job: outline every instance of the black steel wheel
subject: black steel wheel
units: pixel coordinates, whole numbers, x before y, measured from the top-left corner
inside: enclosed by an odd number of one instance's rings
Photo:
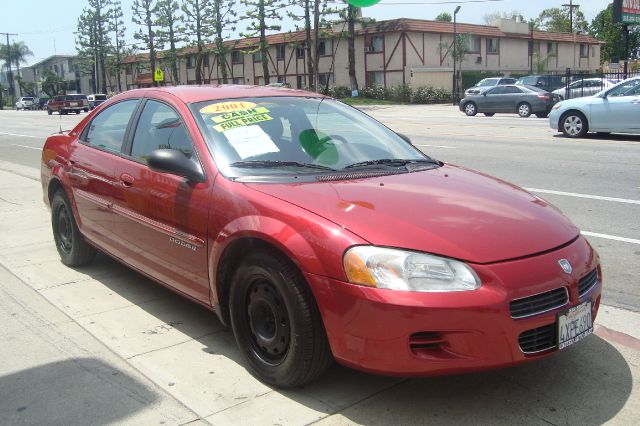
[[[230,293],[230,311],[232,328],[239,348],[246,360],[252,373],[266,383],[280,387],[297,387],[316,379],[331,365],[332,357],[322,321],[312,294],[302,275],[292,263],[280,254],[259,252],[250,254],[237,269],[232,281]]]
[[[64,192],[60,190],[54,196],[51,203],[52,213],[52,229],[57,250],[64,264],[70,266],[81,266],[90,263],[96,255],[96,249],[88,244],[78,229],[71,206]]]

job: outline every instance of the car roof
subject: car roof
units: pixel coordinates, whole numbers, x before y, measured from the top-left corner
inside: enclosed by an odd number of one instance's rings
[[[138,89],[131,90],[123,93],[129,96],[138,94],[140,96],[148,95],[154,92],[167,93],[174,95],[186,103],[192,103],[211,100],[222,99],[257,97],[283,97],[287,96],[302,97],[321,97],[323,95],[303,90],[269,86],[233,85],[217,85],[190,85],[150,88]]]

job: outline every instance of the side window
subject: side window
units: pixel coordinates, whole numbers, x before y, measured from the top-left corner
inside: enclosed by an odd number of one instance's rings
[[[194,148],[186,130],[185,126],[180,117],[172,108],[160,102],[149,100],[146,104],[138,122],[133,141],[131,156],[145,162],[149,153],[157,149],[172,149],[180,151],[190,159],[194,154]]]
[[[512,86],[505,86],[504,89],[504,93],[509,94],[521,94],[522,92],[522,90],[516,87]]]
[[[493,95],[504,94],[505,92],[505,87],[499,86],[497,86],[487,91],[488,96],[489,95]]]
[[[83,135],[82,140],[92,146],[115,152],[120,152],[129,121],[138,104],[139,100],[127,100],[113,105],[104,110],[92,120],[85,134]]]

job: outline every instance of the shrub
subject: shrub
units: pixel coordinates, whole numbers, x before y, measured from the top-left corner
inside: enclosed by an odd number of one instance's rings
[[[366,87],[360,91],[360,95],[367,98],[375,99],[380,100],[384,100],[388,99],[389,95],[388,89],[387,89],[382,86],[378,85]]]
[[[424,87],[419,87],[413,91],[412,103],[417,103],[421,104],[430,103],[442,102],[447,101],[451,99],[451,93],[447,90],[440,88],[426,87],[422,86]]]
[[[408,85],[405,84],[397,86],[388,89],[388,99],[393,101],[400,102],[410,102],[412,97],[412,88]]]

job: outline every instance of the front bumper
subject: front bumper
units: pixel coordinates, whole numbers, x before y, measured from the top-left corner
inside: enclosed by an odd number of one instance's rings
[[[556,109],[552,109],[552,110],[549,116],[549,122],[550,128],[554,129],[555,130],[560,131],[559,124],[561,113],[559,108]]]
[[[524,353],[519,344],[519,338],[522,333],[555,323],[558,313],[589,299],[593,301],[593,319],[599,306],[601,290],[601,279],[582,298],[578,294],[578,280],[597,268],[601,277],[597,255],[583,238],[580,237],[571,244],[553,252],[525,259],[486,265],[472,265],[484,285],[476,291],[444,293],[426,293],[393,291],[359,286],[311,274],[305,274],[318,303],[334,356],[338,362],[357,369],[384,374],[411,376],[459,373],[507,366],[543,357],[557,351],[556,346],[534,353]],[[509,303],[513,300],[556,289],[564,286],[568,291],[569,299],[566,305],[550,311],[519,319],[511,318]],[[564,273],[558,264],[558,259],[567,259],[575,267],[570,275]]]

